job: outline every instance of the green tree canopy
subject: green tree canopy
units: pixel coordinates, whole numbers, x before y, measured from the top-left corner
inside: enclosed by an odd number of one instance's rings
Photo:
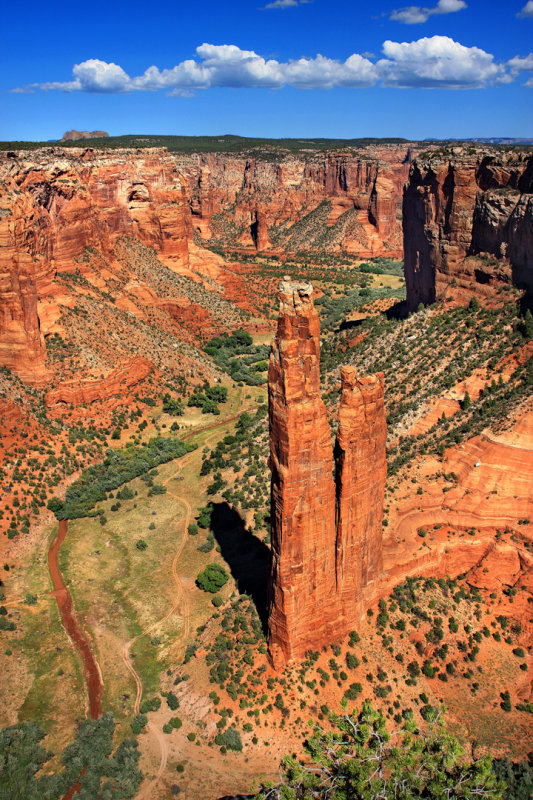
[[[80,787],[74,796],[79,800],[126,800],[135,796],[142,778],[138,765],[139,757],[136,740],[125,738],[114,752],[113,738],[115,727],[112,714],[107,714],[97,720],[87,719],[80,723],[75,740],[64,751],[62,757],[63,770],[59,774],[36,777],[52,755],[45,750],[41,743],[45,733],[34,723],[25,723],[0,729],[0,800],[60,800],[68,790],[79,782]]]
[[[215,562],[211,562],[197,577],[196,582],[201,589],[207,592],[216,593],[229,580],[229,576],[225,569],[219,564]]]
[[[472,761],[464,760],[464,752],[456,739],[447,733],[438,711],[425,732],[417,728],[412,717],[408,717],[400,729],[392,733],[388,732],[384,716],[365,701],[360,714],[330,715],[332,729],[327,731],[316,725],[305,745],[310,758],[303,762],[287,755],[282,761],[283,781],[276,785],[263,785],[255,800],[342,800],[414,800],[419,797],[434,800],[460,800],[468,798],[483,798],[487,800],[496,800],[502,796],[503,784],[499,784],[492,770],[491,758],[485,757]]]

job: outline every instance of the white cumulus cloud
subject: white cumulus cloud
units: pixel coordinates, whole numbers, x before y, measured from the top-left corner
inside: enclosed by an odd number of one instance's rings
[[[376,65],[383,86],[401,88],[439,88],[457,89],[478,88],[504,79],[505,69],[494,61],[494,56],[476,47],[466,47],[446,36],[425,37],[411,43],[386,41],[383,46],[384,59],[379,60]]]
[[[520,71],[531,69],[529,65],[533,56],[516,57],[504,65],[495,62],[494,56],[477,47],[466,47],[446,36],[432,36],[409,42],[384,41],[382,55],[377,61],[369,54],[352,54],[345,60],[333,59],[320,54],[283,61],[266,58],[252,50],[245,50],[235,45],[204,43],[196,49],[196,57],[182,61],[170,68],[160,69],[153,64],[138,76],[130,76],[120,65],[92,58],[73,66],[72,80],[35,83],[13,91],[60,90],[68,92],[119,93],[142,91],[164,91],[174,96],[190,96],[197,91],[213,88],[252,88],[279,89],[287,85],[299,89],[363,88],[380,83],[385,87],[465,89],[512,81]],[[449,4],[458,0],[440,0]]]
[[[515,79],[520,72],[533,72],[533,53],[523,57],[516,56],[508,61],[506,65],[510,71],[511,79]],[[523,85],[529,88],[533,88],[533,77],[530,77]]]
[[[528,1],[518,14],[516,16],[520,18],[533,18],[533,0],[528,0]]]
[[[390,13],[390,19],[405,24],[418,24],[425,23],[432,15],[453,13],[466,8],[468,4],[462,0],[438,0],[437,5],[433,7],[413,6],[408,6],[394,10]]]
[[[269,3],[263,8],[268,9],[286,9],[286,8],[299,6],[301,4],[296,0],[272,0],[274,1]]]
[[[507,66],[509,67],[512,72],[529,71],[533,71],[533,53],[530,53],[528,56],[522,57],[517,56],[511,59],[507,62]]]

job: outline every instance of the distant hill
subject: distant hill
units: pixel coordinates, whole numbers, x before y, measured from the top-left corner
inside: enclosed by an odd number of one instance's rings
[[[277,139],[245,137],[230,134],[213,136],[134,135],[110,136],[106,133],[97,138],[97,132],[89,133],[83,132],[84,137],[92,137],[90,147],[100,149],[165,147],[169,152],[234,152],[257,151],[281,151],[295,152],[324,151],[342,148],[361,148],[375,145],[398,144],[407,144],[409,140],[395,137],[385,138],[332,139],[324,138],[305,139],[301,138],[283,138]],[[0,145],[0,150],[29,150],[50,146],[50,142],[28,142],[2,141]],[[74,131],[65,135],[59,144],[69,147],[79,146],[79,138],[64,139],[70,134],[79,132]]]
[[[251,152],[264,159],[275,158],[284,153],[299,153],[322,152],[341,149],[350,150],[387,145],[407,145],[417,140],[409,140],[398,137],[369,137],[348,139],[326,138],[269,138],[243,137],[230,134],[211,136],[147,135],[142,134],[115,136],[100,131],[86,132],[70,131],[65,134],[60,142],[40,141],[0,141],[0,151],[30,150],[57,145],[65,147],[75,147],[84,146],[83,140],[90,139],[90,148],[104,149],[131,148],[135,149],[164,147],[170,152],[196,153],[209,152],[231,152],[236,153]],[[423,144],[454,144],[463,145],[468,142],[477,143],[484,146],[497,148],[504,147],[528,146],[532,140],[524,139],[448,140],[425,139]]]
[[[102,138],[109,137],[108,133],[104,131],[98,131],[98,130],[90,132],[84,131],[71,130],[66,132],[62,137],[61,141],[75,141],[87,139],[98,139]]]

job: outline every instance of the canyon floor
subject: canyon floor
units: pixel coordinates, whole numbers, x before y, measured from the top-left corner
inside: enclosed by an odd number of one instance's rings
[[[249,790],[259,777],[276,778],[282,755],[300,751],[311,719],[326,725],[328,710],[340,711],[342,698],[354,709],[367,697],[394,722],[410,714],[422,726],[430,710],[444,704],[449,727],[469,746],[517,760],[528,754],[531,729],[533,558],[533,412],[530,345],[519,315],[519,293],[510,289],[492,306],[463,308],[441,304],[402,316],[403,282],[397,261],[372,262],[366,272],[354,258],[330,266],[304,258],[287,262],[256,255],[241,259],[234,253],[213,256],[218,292],[181,281],[179,290],[209,305],[207,334],[200,334],[193,308],[179,350],[166,351],[156,370],[146,372],[138,362],[117,377],[110,368],[95,367],[91,386],[74,386],[82,394],[51,402],[3,372],[2,454],[6,487],[2,520],[2,603],[15,630],[2,630],[0,723],[35,720],[44,728],[54,767],[88,708],[82,664],[64,630],[50,581],[46,554],[58,528],[45,503],[79,478],[88,465],[105,457],[105,448],[128,452],[155,437],[184,440],[197,448],[142,474],[97,501],[90,513],[71,520],[58,559],[79,623],[93,647],[104,685],[103,709],[114,713],[117,741],[137,733],[144,776],[137,798],[183,798],[208,800]],[[367,609],[351,635],[277,674],[267,664],[263,627],[269,547],[268,429],[263,357],[275,324],[276,284],[284,273],[314,282],[321,314],[323,395],[335,430],[339,364],[352,362],[361,372],[384,371],[389,432],[383,577],[370,590]],[[121,257],[143,277],[143,292],[127,283],[131,315],[145,315],[134,340],[139,356],[153,360],[173,339],[170,325],[151,334],[160,319],[144,289],[154,278],[175,282],[147,250],[125,241]],[[52,391],[65,392],[83,360],[87,329],[67,310],[46,343],[49,362],[57,371]],[[204,350],[212,334],[226,335],[243,325],[251,331],[253,344],[221,361]],[[228,392],[212,414],[186,402],[201,390],[203,378]],[[215,593],[200,590],[197,575],[211,563],[222,564],[230,579]],[[77,309],[87,309],[108,290],[67,279]],[[79,272],[90,284],[98,270],[90,253]],[[120,317],[111,305],[109,327]],[[92,346],[104,337],[95,327]],[[179,416],[169,401],[184,405]]]

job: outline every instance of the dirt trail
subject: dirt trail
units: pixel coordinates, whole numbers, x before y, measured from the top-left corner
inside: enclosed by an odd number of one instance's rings
[[[184,534],[172,562],[172,574],[176,589],[176,599],[167,614],[128,642],[122,647],[122,658],[126,667],[134,679],[136,686],[136,696],[134,706],[135,715],[139,714],[143,688],[141,678],[132,665],[130,653],[132,647],[137,640],[153,631],[180,608],[184,625],[182,639],[185,643],[189,637],[190,627],[190,611],[187,595],[177,571],[179,560],[187,539],[187,530],[192,518],[192,508],[186,498],[171,490],[167,492],[184,505],[186,512],[184,524]],[[136,800],[143,800],[152,798],[156,787],[165,771],[169,753],[168,738],[152,723],[148,721],[147,730],[157,739],[161,754],[157,772],[150,782],[145,781],[136,796]],[[244,394],[240,404],[241,409],[238,413],[224,419],[189,432],[180,438],[184,440],[207,430],[215,430],[239,418],[244,407]],[[179,469],[163,482],[167,485],[183,470],[192,454],[181,461]]]
[[[65,629],[82,659],[88,692],[89,708],[91,719],[97,719],[101,716],[102,710],[101,703],[104,687],[100,669],[88,638],[79,626],[74,610],[72,598],[63,579],[58,563],[59,550],[64,540],[68,530],[68,520],[60,520],[57,536],[53,540],[48,551],[48,562],[56,599]]]
[[[191,506],[186,499],[174,493],[169,492],[185,506],[186,514],[184,525],[184,534],[172,562],[172,574],[177,591],[176,599],[169,611],[162,617],[142,632],[124,644],[121,655],[126,667],[134,679],[136,686],[136,696],[134,704],[134,712],[137,716],[140,712],[140,705],[143,689],[141,678],[131,663],[131,647],[141,638],[151,633],[177,611],[181,606],[181,615],[184,622],[183,639],[187,639],[190,627],[189,616],[190,618],[189,606],[185,591],[177,572],[177,566],[186,541],[187,529],[191,520],[192,512]],[[148,721],[147,728],[151,735],[157,739],[161,755],[157,773],[149,783],[145,781],[137,796],[138,800],[151,797],[154,789],[165,771],[169,752],[167,737],[152,723]],[[164,483],[167,484],[178,475],[186,464],[186,459],[180,464],[180,469],[167,479]]]

